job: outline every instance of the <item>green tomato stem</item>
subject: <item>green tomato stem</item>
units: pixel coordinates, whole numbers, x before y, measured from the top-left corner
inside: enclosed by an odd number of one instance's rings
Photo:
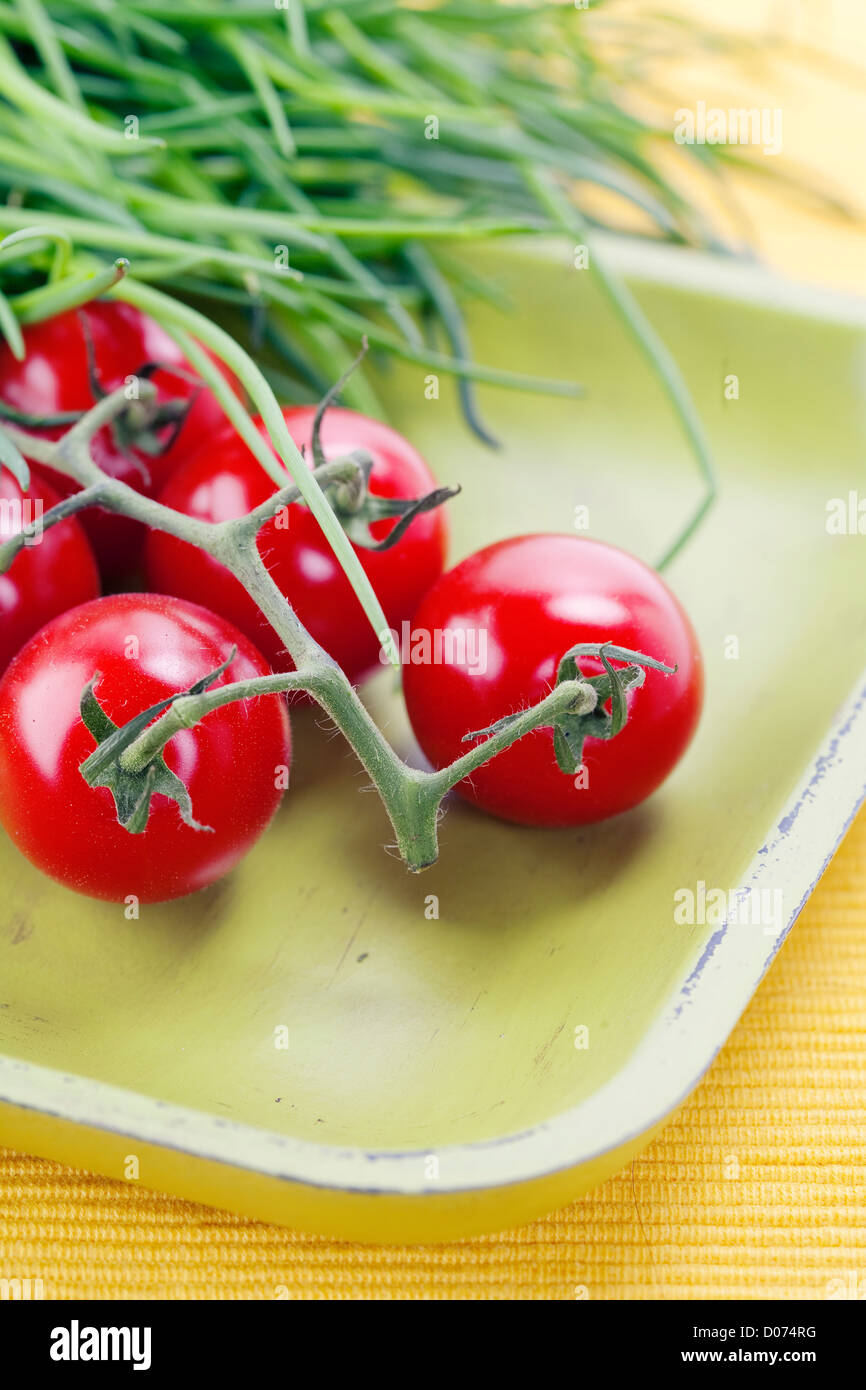
[[[343,671],[309,634],[271,576],[251,535],[278,507],[294,500],[299,489],[288,487],[246,518],[215,525],[181,514],[103,474],[90,456],[90,444],[95,434],[122,413],[129,403],[122,388],[105,397],[55,443],[10,425],[5,427],[13,442],[31,457],[69,476],[85,489],[52,508],[41,520],[45,529],[94,504],[124,515],[199,547],[231,572],[242,584],[282,640],[297,670],[232,684],[180,697],[119,756],[125,770],[142,770],[181,729],[192,727],[213,711],[233,701],[305,689],[333,719],[355,751],[380,796],[393,827],[398,848],[408,868],[416,873],[434,862],[438,853],[438,824],[442,799],[458,782],[532,730],[550,725],[558,714],[585,712],[597,699],[594,689],[582,680],[564,680],[536,705],[522,712],[446,768],[433,772],[418,771],[404,763],[378,728]],[[350,459],[323,465],[316,473],[327,486],[350,480],[358,465]],[[0,546],[0,572],[9,567],[24,542],[15,536]],[[157,395],[152,383],[143,381],[139,397],[146,403]]]
[[[116,287],[115,295],[157,318],[173,336],[214,391],[230,421],[266,471],[279,487],[285,485],[285,474],[247,412],[198,343],[205,343],[236,375],[261,414],[275,449],[305,502],[317,520],[351,584],[376,634],[388,627],[383,610],[368,577],[343,528],[291,436],[276,397],[262,372],[231,336],[196,311],[147,286],[129,282]]]
[[[266,676],[229,684],[210,690],[204,694],[179,696],[162,715],[141,734],[117,759],[123,769],[129,771],[143,771],[154,758],[160,755],[168,742],[180,731],[193,728],[210,713],[228,704],[242,700],[306,689],[314,677],[312,672],[304,671],[295,673]]]

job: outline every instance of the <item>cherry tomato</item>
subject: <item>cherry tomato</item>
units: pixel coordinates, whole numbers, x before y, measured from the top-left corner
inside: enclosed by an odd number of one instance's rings
[[[0,574],[0,675],[20,648],[48,621],[65,610],[97,597],[100,592],[99,575],[91,548],[83,531],[73,517],[46,530],[39,530],[41,516],[58,502],[57,496],[45,482],[33,480],[26,494],[7,470],[0,470],[0,542],[34,526],[33,542],[21,551],[5,574]]]
[[[275,581],[309,631],[355,681],[377,663],[379,643],[318,523],[304,504],[293,504],[282,518],[268,524],[259,534],[259,549]],[[223,567],[196,548],[159,532],[152,532],[146,546],[147,587],[202,603],[230,619],[254,641],[278,671],[294,669],[283,645],[241,586]],[[175,473],[159,498],[167,506],[206,521],[223,521],[241,516],[273,494],[275,486],[235,431],[226,430]],[[417,517],[393,548],[383,553],[355,547],[392,628],[410,618],[421,598],[443,569],[447,542],[446,521],[440,509]],[[370,492],[386,498],[415,498],[431,492],[437,484],[421,456],[395,430],[348,409],[330,408],[324,418],[321,435],[323,451],[330,460],[363,448],[373,458]],[[314,408],[285,409],[284,416],[293,439],[311,461]],[[375,522],[375,539],[383,539],[393,522]]]
[[[206,716],[197,727],[179,732],[163,750],[167,766],[184,782],[191,796],[193,817],[212,830],[198,830],[183,823],[175,801],[155,795],[146,830],[132,835],[119,824],[111,791],[88,786],[78,768],[97,746],[79,714],[84,685],[99,671],[95,694],[106,714],[118,725],[216,669],[237,645],[237,655],[215,685],[267,674],[267,663],[244,636],[218,616],[182,601],[151,595],[116,595],[83,605],[54,619],[17,655],[0,683],[0,821],[19,849],[42,871],[78,892],[121,903],[132,895],[144,902],[168,900],[206,887],[231,870],[262,834],[278,807],[290,759],[290,733],[284,701],[274,696],[228,705]]]
[[[535,730],[458,784],[460,795],[492,814],[519,823],[544,826],[575,825],[604,819],[639,804],[661,784],[683,755],[699,720],[703,688],[702,665],[696,635],[683,609],[658,574],[629,553],[601,542],[565,535],[528,535],[500,541],[470,556],[438,581],[415,613],[411,645],[404,657],[404,687],[409,716],[422,749],[435,766],[442,767],[464,754],[471,745],[460,742],[467,732],[485,729],[505,715],[538,702],[553,687],[560,658],[578,642],[610,642],[679,667],[675,676],[648,670],[644,686],[628,691],[629,719],[612,740],[587,739],[582,769],[575,777],[561,772],[555,760],[552,729]],[[597,660],[580,660],[585,675],[597,675],[604,669]]]
[[[88,373],[87,343],[82,315],[91,337],[98,380],[106,393],[119,388],[151,362],[166,365],[150,376],[161,401],[193,402],[177,436],[165,452],[153,455],[133,445],[124,446],[109,426],[98,433],[93,442],[93,457],[105,472],[147,495],[155,496],[176,464],[226,421],[213,392],[196,384],[195,374],[175,343],[161,326],[134,307],[118,301],[96,301],[77,311],[70,311],[24,329],[25,359],[19,363],[5,344],[0,345],[0,399],[18,411],[37,417],[86,410],[96,404]],[[105,577],[115,579],[131,572],[140,555],[145,528],[128,518],[94,509],[82,515],[82,523],[90,537]],[[58,473],[45,470],[52,485],[63,497],[77,488]],[[63,427],[40,431],[53,439],[61,436]],[[163,443],[170,441],[171,429],[163,428],[159,435]]]

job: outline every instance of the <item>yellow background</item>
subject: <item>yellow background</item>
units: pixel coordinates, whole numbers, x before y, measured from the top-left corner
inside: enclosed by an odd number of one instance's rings
[[[383,1249],[340,1244],[261,1225],[0,1149],[0,1278],[42,1278],[47,1298],[321,1297],[326,1298],[797,1298],[866,1295],[866,1231],[863,1037],[866,1011],[866,812],[862,813],[740,1024],[699,1089],[659,1139],[628,1169],[574,1205],[517,1231],[442,1247]],[[783,108],[785,163],[797,165],[862,213],[866,74],[866,16],[857,0],[727,0],[723,21],[766,41],[748,60],[710,60],[685,51],[664,61],[659,81],[679,105],[749,103]],[[743,174],[733,188],[764,259],[793,277],[865,290],[866,266],[862,228]],[[706,24],[721,24],[721,8],[706,0],[676,6]],[[615,11],[656,8],[632,3]]]

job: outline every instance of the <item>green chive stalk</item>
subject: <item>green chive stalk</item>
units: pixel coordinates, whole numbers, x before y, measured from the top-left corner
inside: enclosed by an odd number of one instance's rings
[[[558,234],[592,223],[584,200],[595,185],[612,191],[669,239],[685,243],[712,239],[695,209],[662,170],[655,153],[671,136],[630,109],[638,48],[615,59],[624,33],[606,0],[583,7],[535,0],[430,0],[426,3],[333,0],[127,0],[115,6],[96,0],[7,0],[0,4],[0,234],[39,228],[45,244],[43,273],[59,278],[66,247],[134,261],[136,278],[161,290],[249,310],[250,343],[263,328],[278,379],[291,399],[309,399],[351,359],[364,335],[376,351],[457,376],[466,422],[482,438],[495,443],[474,402],[474,383],[578,395],[573,381],[544,381],[474,363],[463,316],[466,303],[484,288],[447,253],[447,242]],[[714,496],[712,465],[701,426],[677,365],[595,250],[592,265],[626,325],[653,364],[706,483],[706,499],[662,560],[666,564],[694,530]],[[0,260],[0,331],[21,351],[13,299],[34,287],[14,281]],[[434,352],[420,338],[414,310],[439,321],[451,352]],[[686,172],[691,161],[723,161],[722,151],[676,147]],[[348,389],[372,408],[374,400],[360,378]]]

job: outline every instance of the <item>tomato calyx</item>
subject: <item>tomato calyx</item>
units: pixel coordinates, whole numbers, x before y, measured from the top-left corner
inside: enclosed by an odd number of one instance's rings
[[[375,462],[367,450],[357,449],[342,458],[327,460],[321,441],[322,424],[328,409],[334,405],[346,383],[362,362],[368,351],[368,341],[365,334],[359,354],[336,383],[330,388],[317,407],[311,430],[312,461],[314,470],[318,471],[330,463],[337,467],[344,464],[348,471],[347,479],[336,484],[332,499],[333,508],[350,540],[363,549],[379,552],[385,551],[397,544],[417,516],[435,509],[460,494],[461,488],[440,487],[418,498],[399,498],[381,497],[371,492],[368,484]],[[397,520],[384,537],[374,535],[371,529],[377,523]]]
[[[365,530],[365,538],[356,533],[357,518],[344,527],[352,540],[369,550],[383,552],[397,544],[416,517],[436,509],[459,495],[462,489],[458,486],[454,488],[440,487],[416,499],[399,499],[383,498],[368,493],[362,519]],[[378,521],[399,518],[383,539],[373,540],[368,529]]]
[[[190,396],[145,403],[138,399],[131,401],[126,410],[119,415],[113,424],[113,434],[118,447],[128,456],[133,449],[154,458],[158,458],[168,453],[176,442],[203,388],[203,383],[199,380]],[[146,381],[157,371],[167,369],[157,363],[147,363],[134,375]]]
[[[557,671],[556,688],[566,682],[575,682],[578,688],[572,705],[553,719],[554,749],[558,767],[565,774],[574,775],[582,765],[585,738],[611,740],[622,730],[628,719],[627,691],[643,686],[648,668],[670,676],[678,670],[649,656],[605,642],[576,644],[561,658]],[[492,736],[507,729],[523,716],[524,710],[504,717],[485,729],[471,732],[463,736],[463,743]],[[601,661],[605,674],[589,677],[579,669],[579,657],[594,657]],[[623,670],[615,670],[610,659],[628,663]]]
[[[574,775],[582,766],[584,741],[588,737],[604,740],[613,739],[624,727],[628,718],[627,690],[640,688],[645,681],[647,668],[669,675],[675,674],[677,669],[648,656],[606,643],[598,644],[577,644],[564,655],[558,667],[556,685],[577,679],[596,691],[597,701],[593,709],[583,713],[565,713],[554,724],[554,750],[558,766],[564,774]],[[604,668],[604,674],[587,678],[580,669],[578,659],[582,656],[597,656]],[[610,659],[629,663],[620,671],[614,668]]]
[[[117,450],[134,464],[147,482],[147,469],[139,455],[158,458],[168,453],[175,444],[203,388],[203,382],[190,376],[196,387],[189,396],[165,399],[132,397],[126,407],[116,415],[108,427]],[[27,430],[67,430],[83,419],[91,409],[41,414],[19,411],[0,398],[0,419]],[[181,369],[171,365],[148,362],[131,376],[147,382],[158,370],[181,375]],[[110,393],[94,381],[92,385],[95,401],[105,400]]]
[[[333,508],[350,540],[361,548],[382,553],[397,544],[416,517],[433,510],[460,494],[461,488],[439,487],[418,498],[394,498],[378,496],[370,491],[368,482],[375,462],[366,451],[358,450],[344,458],[333,461],[335,467],[345,464],[354,467],[354,474],[349,480],[336,483],[332,499]],[[385,537],[376,538],[371,530],[373,526],[388,520],[396,521]]]
[[[175,802],[184,823],[197,830],[211,833],[212,829],[194,818],[189,791],[181,779],[168,768],[161,751],[165,741],[154,751],[142,758],[125,757],[149,725],[181,697],[200,695],[213,685],[234,661],[237,651],[234,647],[227,661],[185,690],[169,697],[146,709],[123,726],[117,726],[101,706],[95,692],[102,675],[97,672],[83,689],[80,702],[81,718],[98,746],[80,766],[79,771],[89,786],[107,788],[113,795],[119,824],[132,834],[141,834],[147,829],[153,795],[160,794]]]
[[[172,448],[205,384],[192,373],[175,364],[146,361],[126,377],[128,381],[149,381],[160,371],[179,377],[195,388],[189,396],[160,400],[156,395],[145,403],[136,396],[131,397],[129,406],[117,415],[111,425],[112,435],[119,450],[129,458],[134,450],[152,457],[161,457]],[[100,379],[92,333],[86,314],[79,310],[77,314],[85,346],[88,384],[95,403],[105,400],[110,392]]]

